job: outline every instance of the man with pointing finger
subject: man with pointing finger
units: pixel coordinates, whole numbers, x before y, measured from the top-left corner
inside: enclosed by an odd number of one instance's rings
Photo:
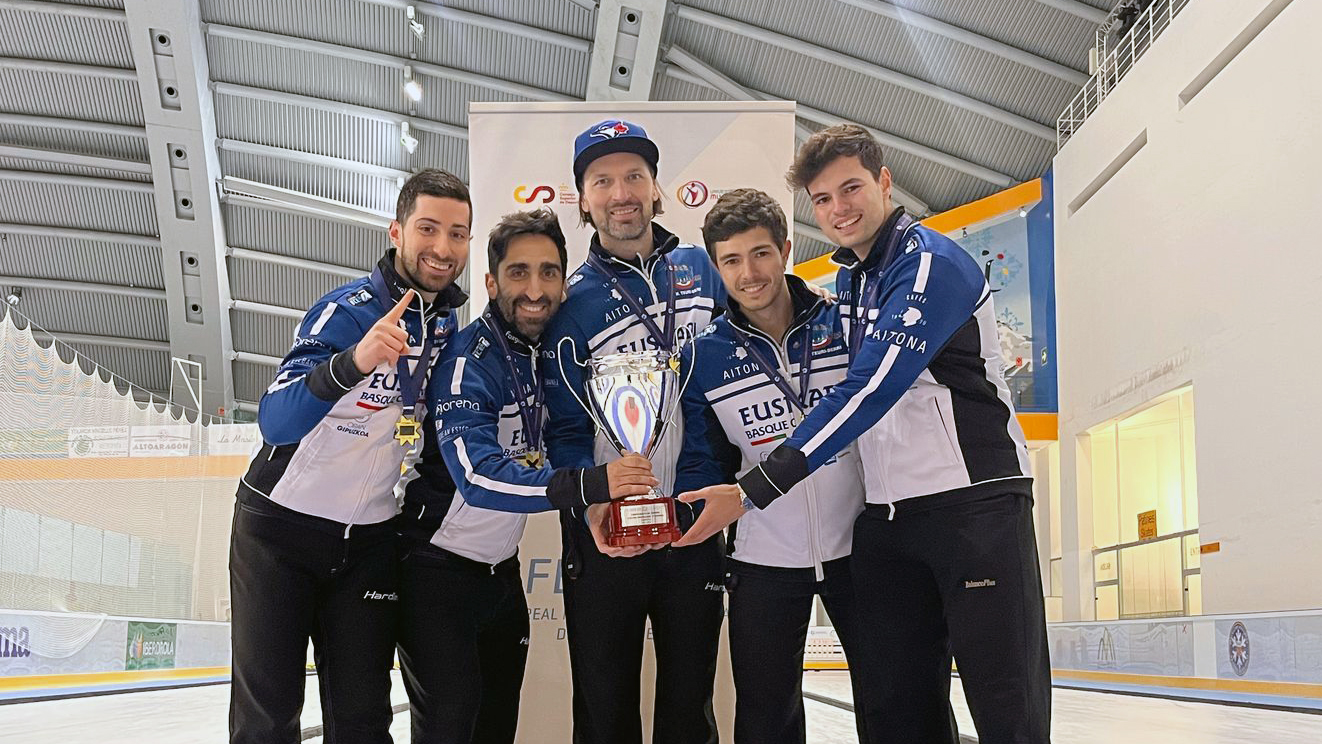
[[[327,742],[390,742],[391,706],[389,696],[398,602],[394,489],[406,456],[420,446],[427,372],[456,328],[452,310],[468,299],[453,282],[467,262],[472,206],[466,186],[454,175],[427,169],[412,177],[402,188],[389,232],[392,245],[370,275],[345,284],[316,301],[300,325],[292,347],[259,405],[258,420],[264,441],[238,488],[230,555],[232,638],[231,742],[293,743],[299,741],[307,643],[313,642]]]

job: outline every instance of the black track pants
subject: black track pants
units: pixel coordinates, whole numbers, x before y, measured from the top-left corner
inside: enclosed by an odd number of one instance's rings
[[[232,683],[229,724],[231,744],[294,744],[300,740],[300,714],[303,706],[308,642],[312,641],[322,704],[325,741],[346,744],[392,742],[388,730],[392,717],[389,694],[398,598],[395,528],[391,523],[354,526],[345,538],[345,525],[295,512],[241,489],[236,506],[230,548]]]
[[[850,665],[865,693],[863,715],[872,743],[955,742],[949,707],[950,661],[953,653],[980,744],[1045,744],[1049,741],[1051,685],[1043,597],[1034,534],[1031,498],[1015,493],[966,500],[944,494],[899,502],[891,520],[886,507],[869,505],[855,524],[852,565],[861,638]]]
[[[735,744],[803,744],[806,735],[802,689],[804,655],[814,596],[820,596],[848,658],[852,659],[856,642],[854,596],[849,557],[823,563],[823,580],[817,581],[813,568],[777,568],[732,561],[729,566],[729,631],[733,674],[736,691]],[[855,684],[854,700],[858,711],[859,692]]]
[[[528,608],[516,556],[492,567],[430,546],[411,553],[403,562],[401,574],[401,618],[398,652],[410,703],[412,744],[511,744],[515,739],[521,691],[529,646]]]
[[[718,535],[699,545],[680,549],[664,548],[631,558],[610,558],[598,552],[586,527],[573,523],[565,539],[577,540],[578,561],[566,561],[564,600],[573,685],[574,744],[641,744],[640,679],[646,620],[650,617],[657,663],[652,744],[714,744],[718,741],[712,699],[720,629],[724,611],[723,537]]]

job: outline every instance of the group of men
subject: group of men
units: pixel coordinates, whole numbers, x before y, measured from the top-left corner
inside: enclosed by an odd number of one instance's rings
[[[959,740],[949,700],[953,654],[981,742],[1048,742],[1050,686],[1027,454],[1002,375],[991,291],[971,256],[892,206],[890,176],[877,141],[857,125],[828,127],[802,144],[787,180],[809,196],[820,229],[838,245],[836,298],[787,273],[791,252],[787,219],[774,198],[749,188],[723,194],[705,218],[702,247],[683,243],[653,220],[662,212],[658,147],[636,123],[608,119],[575,139],[573,168],[582,221],[595,229],[584,264],[569,272],[565,237],[552,211],[506,214],[488,236],[487,307],[466,327],[458,330],[453,311],[468,299],[453,282],[465,268],[473,209],[463,182],[443,171],[424,170],[404,184],[390,231],[392,246],[370,275],[332,291],[309,310],[258,412],[264,443],[239,486],[231,549],[233,676],[231,742],[297,742],[311,639],[327,742],[389,742],[390,672],[397,651],[409,699],[413,742],[513,742],[530,633],[517,549],[529,512],[558,511],[562,525],[563,585],[576,744],[641,744],[640,680],[647,622],[656,656],[654,743],[701,744],[719,741],[712,698],[727,593],[737,743],[806,741],[801,686],[804,648],[814,597],[821,597],[848,658],[860,742],[952,743]],[[682,414],[649,458],[616,452],[583,407],[584,365],[593,356],[654,349],[681,361]],[[654,490],[673,497],[682,538],[670,544],[612,547],[606,537],[610,501]]]

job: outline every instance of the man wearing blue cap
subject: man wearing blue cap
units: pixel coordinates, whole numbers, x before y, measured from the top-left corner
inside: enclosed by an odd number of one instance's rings
[[[676,352],[706,326],[726,300],[722,281],[703,248],[686,244],[651,220],[663,211],[656,179],[659,150],[640,125],[609,119],[589,127],[574,140],[574,168],[582,221],[596,228],[585,262],[568,278],[566,299],[544,335],[547,360],[546,400],[550,416],[545,441],[554,467],[591,467],[619,456],[597,433],[573,394],[584,397],[582,366],[590,356],[655,349]],[[718,739],[711,701],[723,607],[723,535],[680,550],[666,545],[613,548],[604,543],[602,505],[581,508],[562,513],[564,600],[573,685],[574,741],[578,744],[641,744],[640,677],[647,622],[650,618],[657,665],[653,743],[714,744]],[[675,420],[651,459],[661,493],[672,494],[683,425]],[[684,530],[696,520],[696,509],[676,502],[679,527]]]

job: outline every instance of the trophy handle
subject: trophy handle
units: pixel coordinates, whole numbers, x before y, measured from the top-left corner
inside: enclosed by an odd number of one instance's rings
[[[556,345],[556,361],[563,381],[571,394],[599,431],[607,429],[596,415],[592,408],[585,402],[568,382],[563,363],[563,357],[562,349],[565,341],[568,341],[571,347],[572,358],[575,365],[586,368],[587,365],[578,363],[577,356],[576,342],[571,336],[564,336]]]

